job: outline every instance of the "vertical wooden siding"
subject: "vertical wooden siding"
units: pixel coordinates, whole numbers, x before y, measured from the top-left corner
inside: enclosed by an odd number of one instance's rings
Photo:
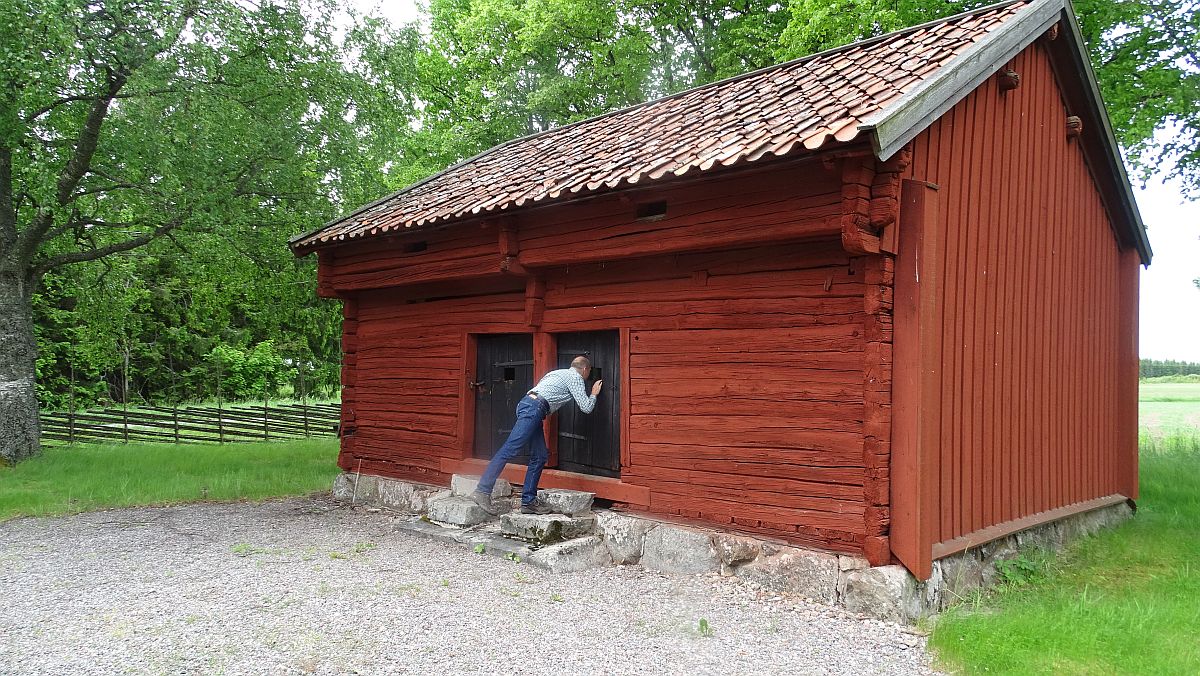
[[[1118,343],[1122,292],[1122,256],[1079,145],[1066,137],[1066,109],[1042,46],[1035,42],[1009,65],[1022,76],[1020,88],[1002,94],[992,78],[915,139],[910,176],[940,186],[942,313],[941,397],[936,542],[946,542],[998,524],[1126,490],[1130,454],[1137,455],[1127,431],[1119,430],[1122,358]]]

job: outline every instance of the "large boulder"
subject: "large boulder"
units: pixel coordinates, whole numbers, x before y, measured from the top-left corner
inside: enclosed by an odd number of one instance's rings
[[[762,556],[735,569],[737,576],[760,585],[766,589],[798,595],[824,603],[831,604],[836,602],[840,567],[838,557],[832,554],[790,548],[781,550],[768,556]]]
[[[947,605],[966,599],[973,593],[983,589],[985,584],[985,570],[989,564],[983,561],[981,549],[970,549],[939,560],[942,580],[941,603]],[[990,565],[994,568],[994,561]]]
[[[636,564],[642,558],[644,541],[647,533],[658,526],[655,522],[610,511],[601,511],[596,514],[598,523],[598,530],[603,538],[615,564]]]
[[[333,497],[337,500],[354,504],[360,504],[372,502],[378,497],[378,478],[373,475],[365,475],[348,472],[344,472],[335,478],[333,489]]]
[[[420,513],[426,511],[431,500],[449,496],[449,492],[439,487],[426,484],[421,484],[385,478],[379,478],[377,487],[378,501],[383,506],[402,509]]]
[[[891,565],[852,570],[846,573],[842,603],[847,610],[877,618],[902,623],[909,623],[920,617],[923,611],[922,589],[914,577],[902,566]]]
[[[755,559],[761,552],[761,544],[756,540],[727,533],[716,533],[713,537],[713,542],[722,563],[727,566],[735,566]]]
[[[645,537],[641,565],[646,568],[671,573],[689,574],[713,572],[719,570],[720,559],[713,545],[712,536],[708,533],[663,524],[649,531]]]

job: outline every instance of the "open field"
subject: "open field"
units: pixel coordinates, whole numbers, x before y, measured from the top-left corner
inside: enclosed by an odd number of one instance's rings
[[[1060,673],[1083,674],[1145,673],[1200,674],[1200,565],[1200,448],[1200,384],[1153,384],[1143,386],[1141,393],[1141,489],[1137,517],[1117,529],[1083,540],[1056,558],[1032,552],[999,590],[945,613],[936,623],[930,643],[945,669],[970,673]]]
[[[160,505],[209,500],[215,501],[254,500],[328,490],[339,470],[336,464],[338,441],[335,437],[271,442],[188,445],[138,443],[128,444],[87,444],[47,449],[39,456],[12,467],[0,467],[0,521],[19,516],[61,515],[115,507]]]

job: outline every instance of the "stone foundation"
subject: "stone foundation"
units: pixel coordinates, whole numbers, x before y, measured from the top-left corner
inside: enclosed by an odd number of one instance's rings
[[[1067,517],[1010,535],[935,561],[930,580],[918,581],[901,565],[870,566],[864,558],[807,549],[711,529],[683,526],[645,517],[603,510],[594,513],[594,532],[551,545],[509,539],[494,522],[461,529],[436,525],[423,516],[405,525],[404,530],[419,536],[470,546],[481,552],[518,560],[556,572],[568,572],[614,564],[638,564],[649,569],[679,574],[714,573],[739,577],[766,589],[799,596],[879,619],[907,623],[935,613],[974,592],[988,588],[999,579],[997,564],[1034,548],[1056,551],[1075,539],[1121,523],[1132,516],[1132,509],[1123,503]],[[348,502],[396,508],[424,515],[434,501],[456,499],[451,491],[438,487],[346,472],[335,479],[333,497]],[[457,493],[473,487],[469,477],[456,478]],[[493,493],[497,497],[510,492],[506,485]]]

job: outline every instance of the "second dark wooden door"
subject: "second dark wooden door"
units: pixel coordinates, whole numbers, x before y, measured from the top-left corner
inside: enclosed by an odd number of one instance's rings
[[[604,380],[603,390],[592,413],[583,415],[572,401],[558,410],[558,469],[612,477],[620,476],[620,413],[619,333],[615,331],[563,333],[557,336],[558,350],[558,368],[567,368],[575,356],[586,355],[593,363],[591,375],[586,384],[589,394],[594,380]]]
[[[474,454],[477,458],[490,459],[505,441],[511,431],[516,418],[515,409],[518,402],[533,386],[533,357],[532,336],[527,334],[478,335],[477,348]],[[528,461],[527,450],[511,462],[524,463]]]

